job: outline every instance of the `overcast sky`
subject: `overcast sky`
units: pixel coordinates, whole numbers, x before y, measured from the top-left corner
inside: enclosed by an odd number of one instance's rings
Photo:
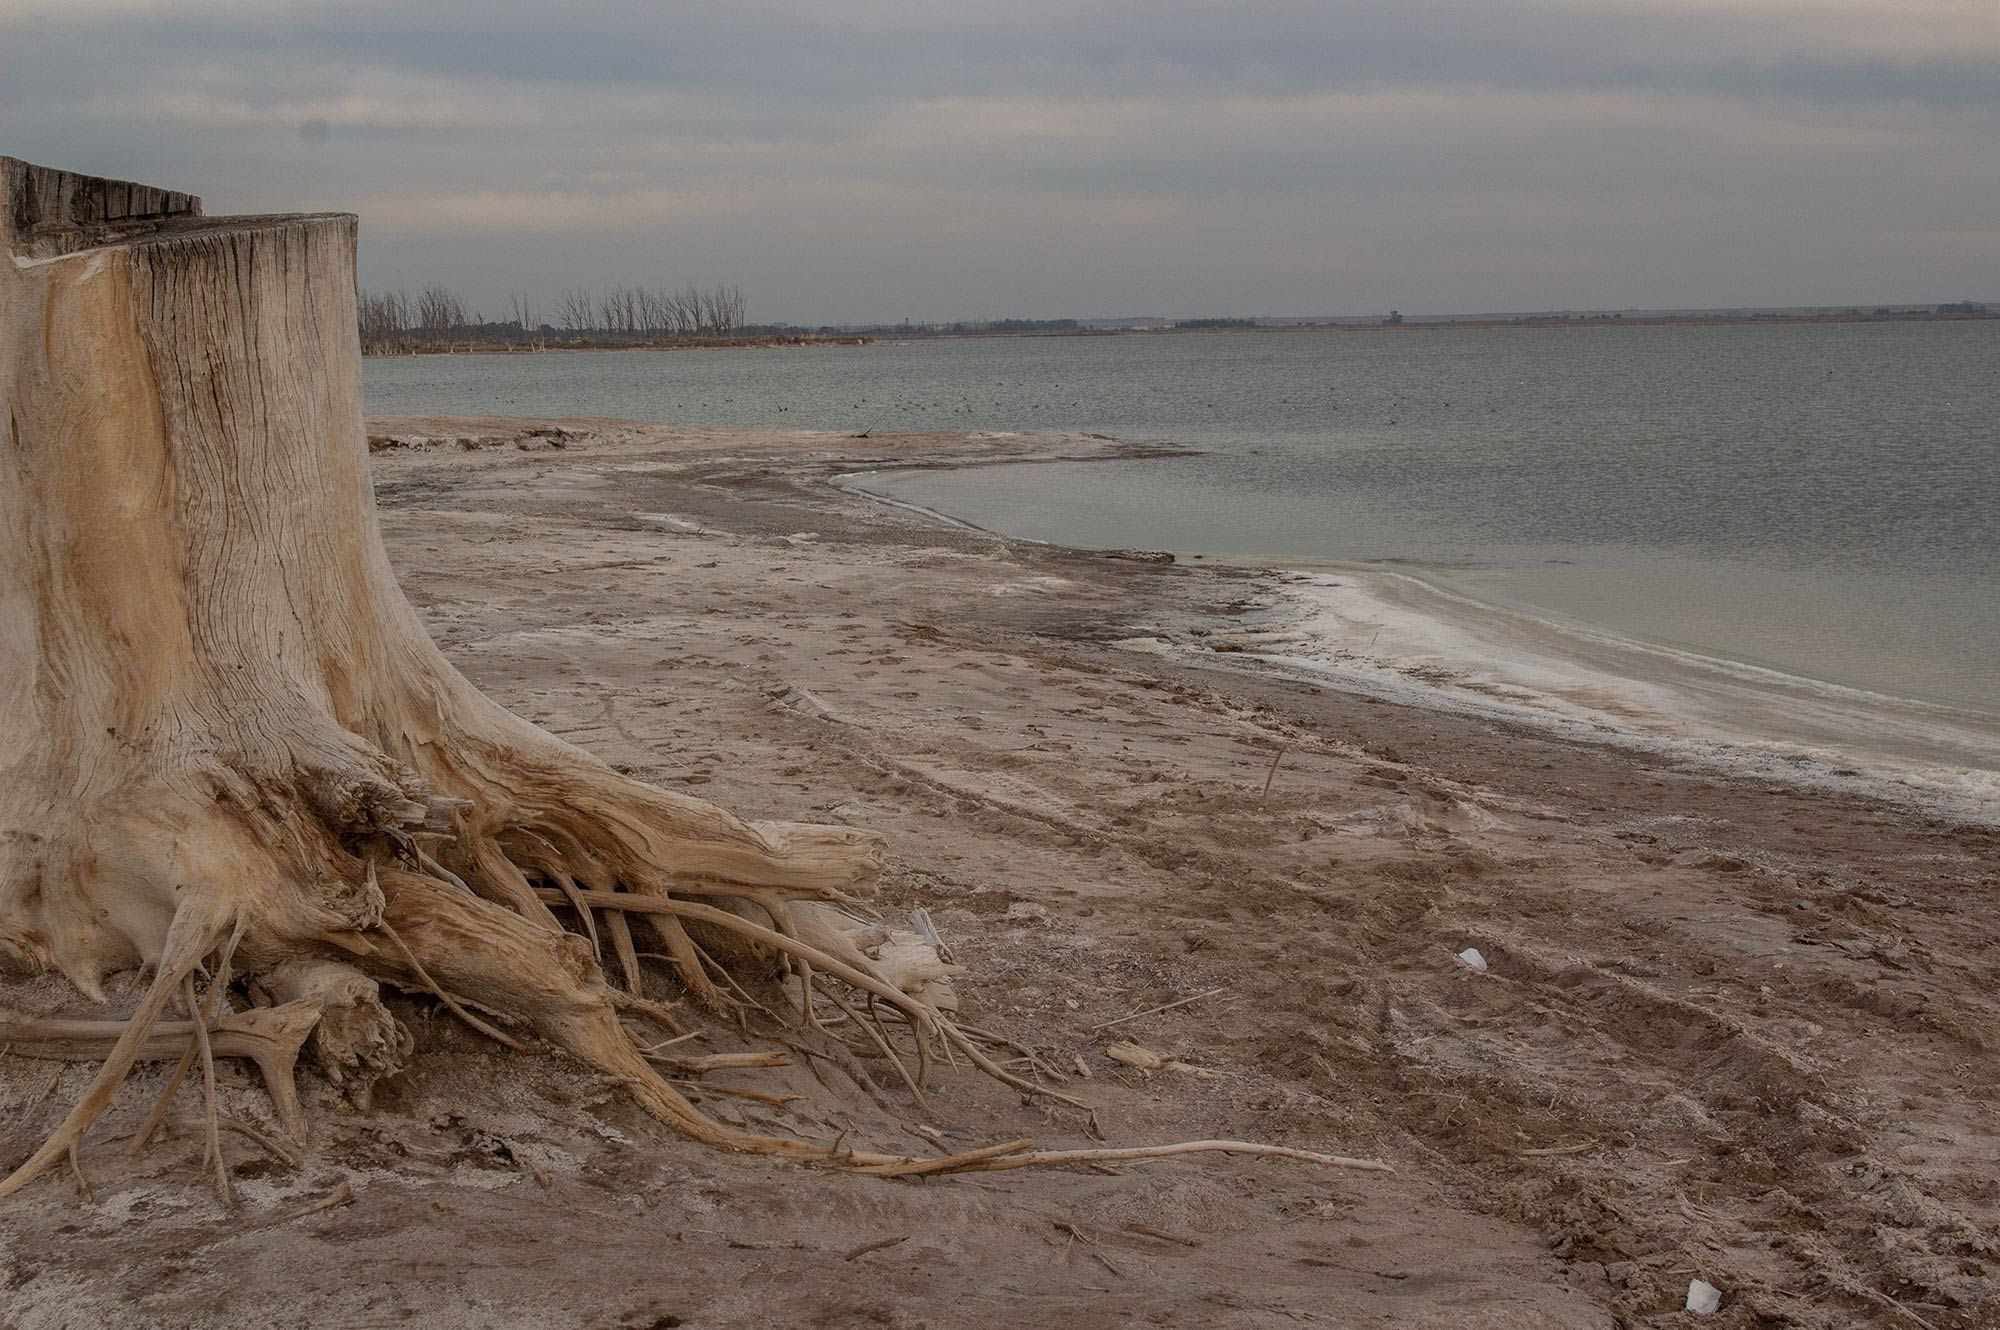
[[[753,319],[810,322],[1026,316],[1293,314],[2000,299],[2000,0],[917,0],[563,1],[473,4],[460,0],[0,0],[0,154],[199,192],[212,212],[330,210],[360,213],[365,286],[452,284],[491,314],[518,288],[551,305],[562,287],[623,281],[740,283]]]

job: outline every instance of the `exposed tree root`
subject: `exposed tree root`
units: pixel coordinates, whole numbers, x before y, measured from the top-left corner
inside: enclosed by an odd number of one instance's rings
[[[55,1136],[0,1187],[0,1195],[17,1188],[71,1151],[139,1056],[185,1054],[192,1043],[204,1068],[208,1151],[220,1196],[230,1196],[216,1135],[223,1123],[213,1098],[213,1056],[252,1056],[262,1064],[282,1121],[300,1127],[290,1073],[304,1039],[322,1023],[327,1006],[360,1013],[374,1040],[401,1045],[369,1011],[378,978],[436,997],[474,1029],[513,1049],[526,1045],[501,1025],[525,1026],[611,1077],[648,1111],[691,1139],[734,1152],[796,1159],[890,1177],[1164,1157],[1206,1151],[1275,1156],[1334,1167],[1382,1169],[1382,1165],[1285,1147],[1215,1140],[1123,1150],[1033,1151],[1031,1140],[930,1158],[868,1152],[743,1131],[707,1118],[662,1073],[693,1075],[716,1068],[784,1065],[782,1053],[743,1053],[649,1058],[620,1023],[620,1013],[638,1013],[679,1030],[669,1007],[609,987],[588,937],[552,928],[477,889],[479,879],[417,871],[423,861],[408,855],[406,867],[361,864],[362,890],[374,901],[372,926],[323,936],[345,959],[291,959],[266,971],[260,991],[303,995],[286,1005],[221,1016],[216,992],[198,1022],[161,1022],[172,976],[194,1008],[192,972],[223,931],[213,906],[187,902],[173,922],[161,969],[131,1023],[0,1020],[0,1041],[31,1046],[44,1056],[107,1056],[106,1067]],[[1083,1109],[1083,1102],[1018,1076],[993,1060],[980,1045],[1019,1047],[982,1029],[975,1035],[896,983],[835,930],[819,930],[844,956],[802,939],[787,901],[764,887],[734,898],[719,883],[702,883],[709,900],[687,900],[654,883],[650,891],[604,890],[577,882],[539,888],[522,875],[535,904],[600,916],[600,943],[631,915],[694,927],[736,951],[796,965],[807,998],[822,996],[883,1056],[921,1107],[925,1070],[913,1071],[872,1009],[878,1003],[894,1015],[926,1069],[931,1039],[1019,1091]],[[736,1087],[703,1085],[705,1091],[777,1104],[793,1098]],[[914,988],[940,975],[918,959],[901,976]],[[321,1047],[321,1065],[349,1066],[337,1040]],[[836,982],[863,996],[866,1010],[840,995]],[[266,939],[252,926],[249,947],[261,951]]]
[[[202,1066],[206,1131],[204,1163],[214,1169],[218,1199],[228,1206],[234,1206],[235,1196],[220,1146],[219,1113],[213,1051],[210,1042],[207,1018],[198,1005],[192,980],[191,976],[182,979],[185,1001],[193,1020],[194,1039]]]
[[[215,902],[197,897],[183,902],[172,919],[153,980],[130,1021],[110,1049],[102,1068],[65,1120],[35,1154],[0,1183],[0,1199],[20,1189],[74,1149],[97,1118],[110,1106],[118,1089],[140,1057],[150,1033],[181,984],[220,939],[230,920],[215,909]]]
[[[215,1057],[247,1059],[257,1066],[280,1123],[290,1135],[303,1139],[307,1125],[296,1095],[294,1073],[299,1052],[321,1017],[318,1001],[304,999],[276,1007],[255,1009],[222,1017],[211,1031],[211,1046]],[[127,1022],[47,1019],[0,1013],[0,1046],[20,1056],[67,1061],[99,1062],[107,1059],[129,1026]],[[159,1061],[181,1056],[182,1068],[168,1088],[177,1088],[197,1054],[192,1022],[157,1021],[134,1061]],[[156,1129],[158,1122],[149,1120],[148,1127]]]

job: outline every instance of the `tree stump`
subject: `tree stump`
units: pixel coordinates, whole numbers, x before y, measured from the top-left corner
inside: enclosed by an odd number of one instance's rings
[[[342,214],[207,219],[191,195],[0,160],[0,401],[0,969],[56,972],[100,1002],[107,973],[138,969],[153,975],[94,1081],[51,1138],[0,1185],[3,1197],[70,1156],[138,1059],[161,1052],[155,1027],[178,996],[194,1032],[168,1094],[200,1054],[209,1095],[210,1158],[228,1195],[216,1134],[213,1069],[232,981],[323,1016],[313,1049],[321,1067],[364,1090],[410,1052],[407,1032],[375,1002],[376,982],[432,994],[481,1031],[514,1048],[536,1035],[613,1078],[647,1110],[683,1134],[718,1147],[899,1176],[1219,1151],[1271,1154],[1341,1167],[1383,1166],[1295,1149],[1216,1140],[1122,1150],[1029,1152],[1025,1139],[936,1159],[873,1154],[746,1132],[705,1118],[655,1070],[619,1019],[626,1012],[678,1029],[678,1017],[643,996],[627,918],[654,932],[681,986],[703,1007],[737,1014],[742,986],[718,958],[782,967],[797,983],[803,1025],[821,993],[891,1060],[918,1098],[934,1044],[1026,1093],[1087,1107],[1004,1069],[981,1047],[1021,1047],[952,1021],[922,989],[951,970],[907,940],[870,954],[830,905],[870,894],[883,864],[880,836],[851,828],[743,821],[711,804],[633,781],[486,699],[439,653],[395,583],[377,527],[363,423],[356,299],[356,218]],[[614,991],[600,966],[596,917],[606,917],[630,989]],[[19,1040],[75,1044],[73,1029],[14,1019]],[[911,1077],[875,1008],[878,1002],[913,1046],[919,1070]],[[868,1022],[838,995],[834,982],[869,998]],[[192,978],[213,956],[205,1003]],[[279,1115],[292,1122],[287,1059]]]
[[[436,989],[540,1035],[633,1085],[643,1103],[687,1132],[740,1148],[770,1149],[703,1120],[637,1056],[588,942],[563,928],[536,889],[608,891],[706,903],[718,913],[783,932],[787,902],[866,894],[882,866],[880,837],[856,829],[744,822],[713,805],[637,783],[485,699],[435,648],[391,576],[370,491],[356,319],[356,218],[337,214],[208,219],[191,195],[0,160],[0,386],[7,420],[0,483],[0,961],[30,972],[52,967],[99,1000],[106,973],[145,966],[155,977],[96,1094],[0,1192],[19,1186],[80,1136],[185,978],[239,926],[238,967],[252,975],[290,961],[334,961],[403,987]],[[686,987],[709,1004],[726,1003],[683,916],[644,913]]]

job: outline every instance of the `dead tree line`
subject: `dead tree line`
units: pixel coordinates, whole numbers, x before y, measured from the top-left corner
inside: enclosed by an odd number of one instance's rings
[[[358,311],[360,339],[364,350],[374,351],[455,341],[536,338],[579,340],[645,341],[679,338],[727,336],[745,327],[745,302],[740,288],[732,284],[668,286],[613,285],[596,294],[582,287],[562,291],[551,317],[544,320],[539,305],[525,292],[510,293],[507,317],[490,322],[447,286],[431,284],[413,298],[403,291],[360,292]]]

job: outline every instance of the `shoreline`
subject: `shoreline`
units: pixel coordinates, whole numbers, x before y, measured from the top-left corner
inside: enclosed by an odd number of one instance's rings
[[[1537,725],[1567,736],[1685,760],[1710,769],[1889,799],[1916,811],[2000,826],[2000,717],[1928,699],[1893,695],[1625,633],[1537,608],[1505,603],[1425,570],[1333,561],[1291,561],[1176,553],[1190,566],[1250,569],[1264,578],[1271,624],[1257,631],[1215,641],[1135,639],[1131,645],[1226,669],[1246,663],[1416,705]],[[1092,550],[1008,535],[947,512],[867,488],[871,470],[832,477],[838,489],[930,520],[1051,549]],[[1052,456],[935,463],[944,468],[1082,458]],[[1384,631],[1392,633],[1386,652],[1373,650]]]
[[[872,827],[888,837],[889,867],[868,909],[897,920],[920,908],[953,950],[963,1017],[1022,1041],[1118,1144],[1203,1138],[1264,1140],[1392,1162],[1394,1174],[1334,1174],[1242,1158],[895,1182],[732,1157],[682,1141],[557,1055],[501,1049],[462,1028],[421,992],[391,999],[426,1054],[358,1114],[317,1074],[301,1083],[315,1131],[292,1168],[230,1134],[223,1147],[254,1214],[291,1215],[346,1182],[354,1203],[298,1223],[240,1228],[207,1198],[200,1104],[182,1095],[153,1154],[136,1158],[105,1142],[137,1129],[173,1068],[140,1068],[84,1158],[94,1204],[49,1181],[16,1196],[0,1241],[0,1285],[22,1324],[183,1325],[517,1322],[570,1330],[617,1324],[911,1324],[962,1306],[983,1322],[1279,1328],[1338,1311],[1353,1322],[1591,1330],[1676,1320],[1692,1273],[1723,1290],[1725,1319],[1819,1330],[1906,1325],[1887,1297],[1945,1330],[1989,1324],[2000,1303],[2000,1195],[2000,994],[2000,832],[1837,790],[1807,788],[1245,665],[1242,652],[1166,655],[1120,645],[1145,635],[1192,643],[1266,628],[1265,574],[1009,540],[861,499],[826,482],[872,465],[1117,454],[1104,439],[694,429],[603,419],[407,416],[368,420],[379,519],[395,576],[445,656],[496,702],[636,777],[742,814]],[[746,1128],[907,1153],[1034,1137],[1049,1147],[1099,1143],[1082,1114],[1039,1115],[986,1077],[940,1065],[917,1107],[882,1060],[774,1019],[769,1028],[813,1054],[687,1086],[705,1110]],[[0,1058],[0,1141],[31,1150],[89,1081],[91,1070]],[[54,977],[7,986],[13,1007],[104,1016]],[[1124,1040],[1203,1070],[1142,1075],[1110,1051]],[[261,1122],[261,1091],[223,1081],[221,1112]],[[711,1050],[735,1048],[734,1029],[687,1011]],[[480,1251],[439,1279],[439,1244]],[[112,1015],[137,999],[127,975],[111,985]],[[225,1239],[229,1260],[186,1259]],[[746,978],[776,1012],[782,990]],[[650,973],[652,999],[682,996]]]

